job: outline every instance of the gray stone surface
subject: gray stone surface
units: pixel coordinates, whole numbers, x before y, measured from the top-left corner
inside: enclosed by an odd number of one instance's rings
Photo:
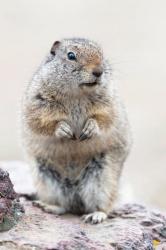
[[[68,215],[62,216],[56,216],[52,214],[45,213],[38,208],[33,206],[31,201],[28,201],[23,198],[21,200],[25,209],[25,214],[18,224],[10,230],[0,234],[0,249],[12,249],[10,250],[18,249],[23,250],[28,249],[71,250],[109,250],[113,249],[122,250],[139,250],[166,249],[166,217],[162,214],[156,211],[152,211],[141,205],[137,204],[126,204],[114,210],[110,215],[108,220],[101,224],[95,225],[85,224],[81,221],[79,216]],[[14,167],[15,175],[11,174],[13,181],[17,187],[20,185],[16,181],[20,182],[28,188],[31,182],[26,167],[22,166],[19,165]],[[2,168],[7,168],[10,174],[10,167],[12,173],[12,164],[4,164]],[[26,179],[30,181],[29,185]],[[23,170],[19,171],[20,167]],[[14,181],[14,176],[17,177]]]

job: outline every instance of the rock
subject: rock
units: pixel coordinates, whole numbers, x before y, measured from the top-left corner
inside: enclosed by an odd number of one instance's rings
[[[4,171],[5,170],[0,169],[0,232],[8,230],[16,224],[18,220],[21,216],[24,211],[23,207],[20,203],[17,195],[13,188],[13,185],[9,177],[9,176],[8,172]]]
[[[27,201],[26,199],[22,199],[22,202],[25,208],[25,214],[16,226],[7,232],[2,232],[0,235],[0,246],[2,246],[4,250],[8,249],[13,250],[15,249],[26,250],[34,249],[33,250],[43,249],[52,250],[110,250],[114,249],[121,250],[150,250],[155,249],[162,250],[166,250],[166,219],[165,215],[159,212],[148,209],[144,206],[137,204],[126,204],[116,209],[109,215],[109,219],[102,223],[97,225],[85,224],[81,221],[80,217],[72,215],[57,216],[43,212],[38,208],[33,206],[31,201]],[[14,167],[17,174],[17,178],[12,180],[14,183],[21,181],[24,183],[31,185],[31,181],[25,181],[30,179],[27,170],[23,163],[18,163],[18,168],[16,167],[17,163],[14,163]],[[20,167],[25,171],[25,175],[21,175],[21,180],[19,180],[19,170]],[[8,171],[10,172],[10,167],[8,167]]]

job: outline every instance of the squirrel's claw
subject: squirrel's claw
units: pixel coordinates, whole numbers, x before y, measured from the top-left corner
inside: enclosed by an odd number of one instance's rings
[[[55,132],[56,137],[60,138],[64,138],[73,139],[73,135],[74,136],[71,128],[69,124],[68,124],[64,121],[60,121],[62,122],[59,122],[58,126]]]
[[[103,222],[105,219],[106,221],[107,215],[107,214],[101,211],[98,211],[88,214],[82,216],[82,220],[86,223],[97,224]]]
[[[88,136],[83,132],[82,131],[79,138],[81,142],[82,141],[88,138]]]
[[[95,120],[91,118],[89,119],[88,119],[81,133],[79,138],[80,140],[80,141],[91,138],[94,134],[95,135],[99,133],[99,128],[97,123],[96,120]]]

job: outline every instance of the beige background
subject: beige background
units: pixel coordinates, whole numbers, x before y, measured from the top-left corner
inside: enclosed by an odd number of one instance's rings
[[[19,160],[23,159],[21,148],[18,143],[17,117],[19,100],[22,92],[23,85],[30,79],[33,72],[54,41],[63,37],[74,36],[88,37],[96,40],[101,43],[112,64],[114,78],[117,82],[122,96],[126,103],[133,131],[134,143],[133,149],[131,155],[126,164],[125,173],[127,176],[128,183],[131,183],[135,199],[142,199],[152,205],[166,208],[166,116],[166,16],[165,12],[166,8],[166,0],[155,0],[65,0],[6,0],[4,1],[0,0],[0,7],[0,85],[0,160]]]

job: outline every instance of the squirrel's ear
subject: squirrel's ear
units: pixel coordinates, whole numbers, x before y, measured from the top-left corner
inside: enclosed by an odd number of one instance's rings
[[[53,45],[52,46],[51,50],[50,51],[51,54],[54,55],[56,54],[56,50],[59,46],[60,45],[60,41],[55,41]]]

